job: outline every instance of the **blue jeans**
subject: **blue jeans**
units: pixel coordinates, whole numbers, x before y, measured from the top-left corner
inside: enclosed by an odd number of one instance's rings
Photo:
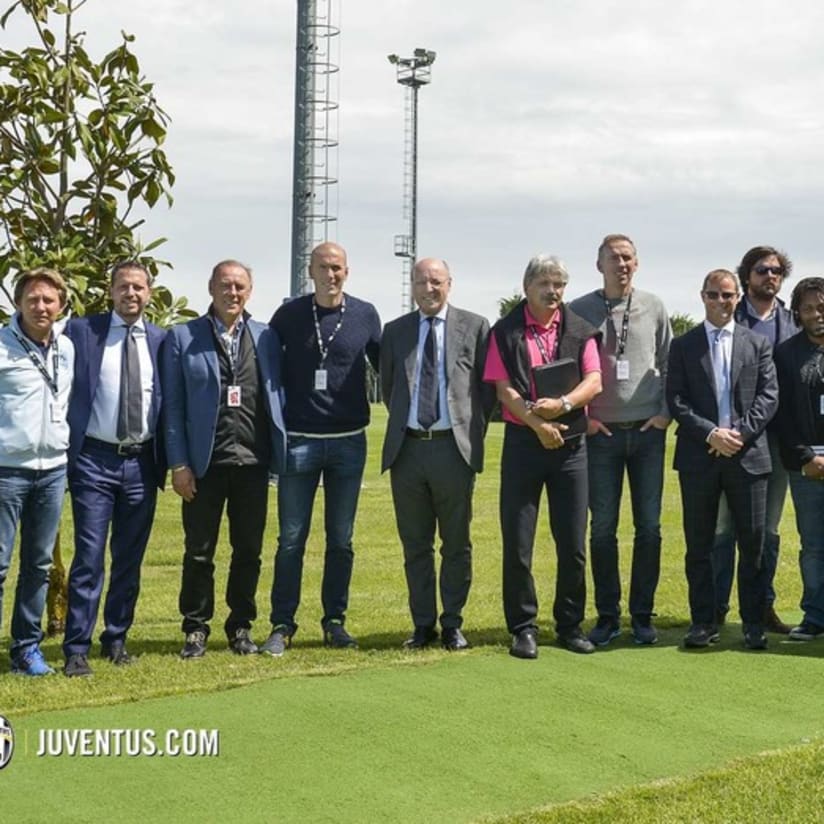
[[[820,626],[824,626],[824,516],[824,485],[821,481],[805,478],[798,472],[789,472],[789,483],[796,513],[796,523],[801,542],[800,565],[803,587],[803,593],[800,605],[804,613],[804,618]]]
[[[781,461],[777,436],[768,431],[768,441],[773,468],[768,480],[764,547],[762,560],[767,576],[767,606],[771,607],[776,599],[773,582],[777,567],[780,545],[780,524],[788,483],[788,474]],[[735,534],[732,514],[723,495],[720,503],[713,549],[713,563],[716,597],[716,613],[726,613],[729,609],[730,594],[735,573]]]
[[[54,544],[59,527],[66,481],[66,465],[47,470],[0,467],[0,616],[2,616],[4,586],[10,564],[17,529],[20,524],[20,561],[11,626],[11,657],[17,658],[26,647],[39,644],[43,637],[41,625],[48,585],[48,579]]]
[[[271,598],[271,621],[273,626],[285,625],[292,635],[296,629],[295,616],[300,600],[304,552],[311,523],[315,495],[322,476],[324,493],[324,516],[326,539],[322,587],[323,625],[332,619],[344,622],[353,563],[352,535],[366,457],[366,435],[362,433],[344,437],[309,438],[298,436],[288,436],[286,469],[278,479],[278,511],[279,533]]]
[[[589,503],[591,514],[590,548],[596,607],[599,617],[619,619],[621,592],[617,534],[625,469],[628,477],[633,512],[634,534],[629,610],[631,615],[647,617],[653,613],[655,592],[659,581],[661,542],[660,518],[664,471],[665,431],[651,427],[643,432],[638,428],[625,429],[607,424],[612,433],[611,437],[601,433],[588,437]]]

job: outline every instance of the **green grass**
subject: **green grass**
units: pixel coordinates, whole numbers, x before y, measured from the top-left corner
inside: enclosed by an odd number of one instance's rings
[[[379,454],[385,414],[376,408],[355,539],[356,558],[348,625],[362,645],[357,652],[332,652],[321,648],[319,586],[322,557],[322,499],[307,552],[299,635],[283,659],[239,658],[226,651],[222,630],[228,547],[218,548],[217,610],[209,652],[202,661],[182,663],[177,656],[182,642],[177,604],[182,546],[179,506],[173,493],[164,493],[144,568],[143,589],[129,646],[140,660],[126,672],[93,658],[94,678],[27,680],[0,674],[0,712],[29,734],[46,727],[169,726],[221,727],[222,755],[215,762],[113,759],[40,759],[23,755],[0,775],[0,784],[27,793],[51,778],[78,800],[73,820],[95,820],[99,789],[119,780],[122,772],[150,783],[112,809],[112,818],[152,820],[180,794],[181,782],[203,774],[202,805],[189,801],[184,810],[214,820],[222,809],[242,809],[245,820],[427,821],[818,821],[822,757],[821,647],[772,641],[767,654],[743,653],[737,624],[725,628],[720,647],[707,653],[685,654],[677,648],[688,618],[677,476],[668,471],[665,490],[663,563],[657,603],[662,639],[657,649],[636,649],[624,635],[611,649],[583,658],[543,645],[538,662],[517,662],[507,656],[500,595],[500,544],[497,503],[501,424],[490,427],[487,471],[479,477],[475,497],[473,590],[465,614],[465,630],[475,649],[457,657],[436,649],[412,656],[399,649],[410,630],[401,553],[395,530],[388,477],[379,475]],[[800,584],[792,507],[788,499],[777,584],[779,614],[797,619]],[[541,605],[542,644],[552,644],[553,548],[543,521],[536,545],[535,571]],[[277,523],[273,494],[258,601],[257,639],[265,638]],[[623,579],[628,581],[630,515],[624,511],[621,527]],[[236,772],[254,793],[246,800],[225,791]],[[46,657],[55,665],[61,662],[58,640],[45,643]],[[8,637],[0,638],[0,660],[8,655]],[[65,519],[64,543],[70,545],[71,523]]]

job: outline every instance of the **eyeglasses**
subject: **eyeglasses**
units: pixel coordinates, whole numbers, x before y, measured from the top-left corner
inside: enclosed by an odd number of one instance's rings
[[[768,275],[769,274],[779,276],[783,276],[783,267],[779,266],[773,266],[759,265],[754,268],[753,271],[760,276]]]
[[[707,299],[715,301],[720,299],[725,301],[729,301],[737,297],[738,293],[727,291],[721,292],[714,290],[705,290],[703,293]]]

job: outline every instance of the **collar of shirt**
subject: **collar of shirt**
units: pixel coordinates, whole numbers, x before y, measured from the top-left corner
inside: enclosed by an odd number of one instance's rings
[[[209,308],[209,313],[215,325],[215,327],[220,335],[225,335],[229,332],[226,326],[212,309],[212,307]],[[247,319],[248,315],[244,312],[238,319],[234,325],[232,335],[235,337],[239,336]]]
[[[112,313],[111,327],[113,328],[133,326],[135,331],[140,331],[145,333],[145,324],[142,315],[134,324],[130,324],[121,317],[117,312],[113,310]]]
[[[775,317],[777,308],[777,303],[774,301],[770,311],[766,317],[762,317],[755,309],[750,302],[747,296],[743,296],[744,304],[746,313],[755,320],[763,322],[769,322]]]
[[[560,324],[560,311],[556,310],[555,314],[548,325],[541,324],[532,314],[527,305],[524,307],[526,327],[531,326],[535,327],[543,333],[549,332],[551,330],[555,327],[556,329]]]
[[[706,333],[710,339],[719,328],[730,335],[733,335],[735,326],[735,320],[730,320],[724,327],[717,327],[705,319],[703,323]],[[722,339],[726,337],[726,335],[721,335]]]
[[[437,314],[433,315],[425,315],[422,311],[418,310],[419,318],[419,325],[423,325],[426,320],[431,317],[435,318],[445,323],[446,319],[447,312],[448,306],[445,304]]]

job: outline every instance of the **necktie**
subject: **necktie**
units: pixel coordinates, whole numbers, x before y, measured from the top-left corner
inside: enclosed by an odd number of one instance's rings
[[[730,374],[726,348],[723,341],[723,329],[716,329],[714,333],[713,357],[718,395],[719,427],[729,428],[731,424],[731,397]]]
[[[143,427],[142,414],[142,390],[140,374],[140,366],[137,345],[134,335],[134,326],[126,326],[126,332],[123,345],[120,378],[120,391],[117,427],[117,437],[120,442],[132,441],[140,441]]]
[[[437,363],[434,318],[430,317],[426,319],[429,324],[428,334],[425,341],[419,379],[418,394],[418,422],[423,429],[429,430],[439,417]]]

